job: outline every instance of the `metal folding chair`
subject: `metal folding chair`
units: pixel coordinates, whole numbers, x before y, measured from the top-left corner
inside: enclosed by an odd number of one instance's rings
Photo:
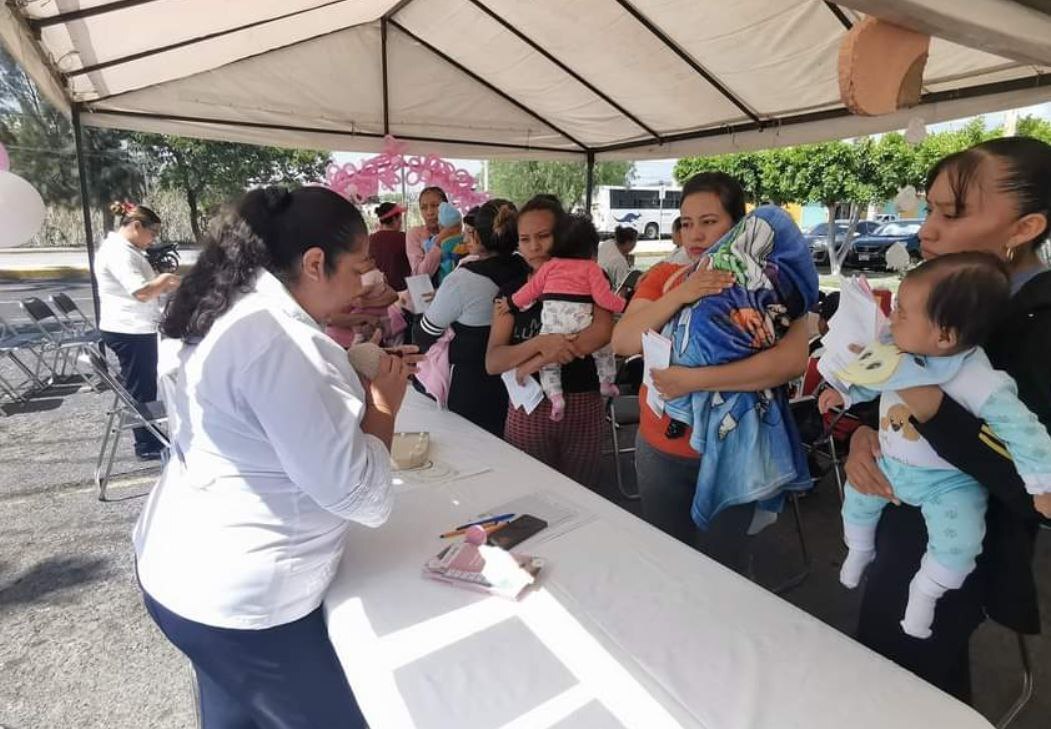
[[[1021,693],[1009,709],[996,723],[996,729],[1006,729],[1017,717],[1033,696],[1034,688],[1034,682],[1031,655],[1025,637],[1022,633],[1016,633],[1017,644],[1019,649],[1021,662],[1023,670]]]
[[[97,346],[100,336],[97,332],[85,334],[75,332],[62,322],[48,304],[35,296],[21,300],[20,305],[47,341],[42,351],[46,354],[53,354],[54,358],[50,368],[54,375],[65,377],[70,362],[78,375],[93,389],[99,391],[90,375],[90,371],[83,368],[80,359],[80,354],[91,351],[98,352]],[[60,368],[59,358],[63,360]]]
[[[26,379],[14,384],[0,375],[0,391],[6,394],[15,402],[24,402],[32,391],[45,389],[46,385],[40,377],[41,366],[50,371],[42,354],[42,349],[46,342],[45,336],[37,332],[21,332],[0,317],[0,356],[9,360],[17,369],[23,373]],[[35,362],[32,369],[19,357],[28,354],[34,356]]]
[[[640,405],[638,393],[642,383],[643,367],[643,358],[639,354],[623,361],[618,370],[616,382],[621,392],[619,396],[609,399],[607,403],[607,419],[610,424],[614,470],[618,489],[624,498],[637,501],[640,497],[637,492],[633,493],[626,490],[624,484],[621,458],[623,454],[634,454],[635,450],[634,446],[622,447],[619,438],[619,431],[627,427],[638,426]]]
[[[100,338],[101,336],[94,322],[87,317],[68,294],[61,292],[51,295],[50,299],[55,308],[63,318],[67,327],[75,333],[85,335],[93,335]]]
[[[122,432],[139,427],[147,428],[160,442],[166,451],[170,446],[168,435],[163,429],[167,422],[167,416],[162,402],[138,403],[126,389],[121,381],[110,371],[104,358],[96,349],[87,349],[79,355],[82,364],[93,371],[100,381],[114,392],[114,400],[109,412],[97,461],[94,476],[99,492],[99,501],[106,501],[106,489],[111,476],[116,449]]]

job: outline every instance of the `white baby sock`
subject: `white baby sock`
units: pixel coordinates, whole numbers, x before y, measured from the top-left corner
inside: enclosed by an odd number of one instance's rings
[[[868,565],[875,559],[875,541],[876,525],[861,525],[848,522],[844,522],[844,540],[848,548],[848,553],[841,568],[840,581],[846,587],[853,589],[857,587]]]
[[[950,570],[933,560],[929,553],[924,555],[920,568],[910,583],[908,601],[903,619],[900,624],[905,633],[915,638],[926,639],[932,635],[932,625],[937,602],[948,589],[956,589],[961,586],[968,573]]]

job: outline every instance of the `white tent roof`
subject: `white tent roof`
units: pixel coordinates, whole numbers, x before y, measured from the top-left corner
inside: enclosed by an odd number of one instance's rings
[[[55,102],[79,104],[86,124],[264,144],[378,151],[387,132],[409,142],[409,150],[455,156],[641,159],[770,147],[902,128],[913,115],[930,122],[1051,100],[1051,16],[1010,0],[845,0],[845,4],[942,36],[932,42],[921,108],[881,118],[850,116],[838,98],[837,57],[840,40],[860,12],[817,0],[280,0],[25,0],[0,7],[0,37]]]

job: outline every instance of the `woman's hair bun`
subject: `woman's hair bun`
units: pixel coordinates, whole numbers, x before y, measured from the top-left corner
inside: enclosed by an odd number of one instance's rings
[[[281,213],[291,205],[292,199],[291,194],[287,188],[276,186],[263,188],[263,203],[266,210],[271,214],[275,215]]]
[[[504,203],[499,206],[498,210],[493,222],[493,231],[501,231],[514,221],[517,213],[515,208],[512,204]]]
[[[108,208],[111,214],[118,217],[125,215],[125,207],[123,202],[119,201],[114,201],[109,204]]]

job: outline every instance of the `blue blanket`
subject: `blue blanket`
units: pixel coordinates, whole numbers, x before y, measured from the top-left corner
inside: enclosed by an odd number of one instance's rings
[[[696,266],[731,271],[736,283],[720,294],[709,296],[680,311],[663,332],[673,341],[672,364],[691,367],[718,365],[742,360],[774,345],[786,333],[792,321],[804,315],[817,300],[818,279],[806,241],[790,216],[778,207],[764,206],[752,211],[717,243]],[[760,501],[760,507],[780,511],[783,489],[808,489],[811,483],[806,461],[788,404],[786,387],[758,392],[697,392],[665,403],[667,415],[693,427],[691,444],[702,456],[691,516],[702,530],[719,511],[732,505]]]

